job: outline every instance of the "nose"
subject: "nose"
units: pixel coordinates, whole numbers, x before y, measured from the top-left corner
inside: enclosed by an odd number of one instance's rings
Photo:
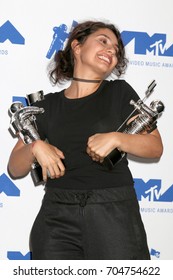
[[[107,44],[106,48],[108,53],[114,55],[116,54],[116,51],[114,46],[112,45],[114,44]]]
[[[116,53],[115,49],[113,45],[108,45],[106,48],[107,52],[112,55],[112,56],[116,54]]]

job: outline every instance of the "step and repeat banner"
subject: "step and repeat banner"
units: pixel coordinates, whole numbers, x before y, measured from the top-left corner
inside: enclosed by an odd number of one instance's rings
[[[160,100],[165,104],[165,109],[158,121],[158,127],[163,139],[164,151],[162,158],[158,161],[140,160],[136,158],[129,158],[129,163],[135,183],[135,188],[139,202],[142,217],[147,233],[151,259],[156,260],[173,260],[173,254],[173,166],[173,130],[172,126],[173,112],[173,36],[172,13],[172,1],[168,0],[162,1],[149,0],[143,1],[134,0],[126,1],[109,0],[105,1],[81,0],[68,1],[46,0],[27,1],[19,0],[12,1],[8,0],[4,1],[0,0],[0,108],[0,221],[0,260],[30,260],[29,241],[30,231],[34,220],[40,207],[44,191],[44,186],[35,187],[29,173],[27,177],[17,180],[11,180],[7,170],[7,165],[10,153],[17,140],[9,131],[10,123],[9,110],[11,103],[18,100],[26,105],[26,95],[42,90],[44,94],[57,91],[61,88],[54,87],[50,84],[47,74],[47,67],[55,52],[62,48],[71,30],[79,21],[88,20],[100,20],[112,22],[120,29],[129,61],[127,72],[123,78],[132,85],[142,100],[149,85],[154,79],[157,84],[153,92],[145,103],[149,105],[152,100]]]

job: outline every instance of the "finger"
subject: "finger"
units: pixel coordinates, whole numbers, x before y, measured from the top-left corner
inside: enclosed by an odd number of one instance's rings
[[[88,138],[88,142],[89,144],[92,140],[93,142],[94,137],[95,139],[96,134],[91,136]]]
[[[46,167],[42,167],[42,175],[44,182],[47,182],[47,168]]]
[[[54,167],[54,169],[56,177],[57,178],[64,175],[65,173],[65,168],[62,162],[61,161],[60,159]]]
[[[95,153],[94,152],[90,150],[88,154],[91,158],[95,158]]]
[[[57,149],[56,150],[56,154],[62,159],[66,158],[65,157],[62,151],[61,151]]]
[[[104,159],[103,157],[100,157],[99,162],[102,163],[103,163]]]
[[[95,157],[92,157],[92,160],[97,162],[99,160]]]
[[[54,168],[54,175],[55,173],[54,178],[59,178],[61,176],[61,172],[57,164],[55,164],[53,168]]]
[[[100,157],[96,155],[95,156],[93,160],[98,161],[96,162],[100,161]]]
[[[88,146],[86,149],[86,151],[88,154],[89,156],[91,151],[89,147]]]
[[[52,165],[49,165],[46,171],[48,176],[49,173],[49,176],[48,177],[52,179],[53,179],[57,176],[56,175],[55,171]]]
[[[96,158],[96,156],[95,152],[91,151],[90,154],[90,155],[92,158]]]
[[[65,174],[65,167],[62,161],[60,160],[59,159],[58,166],[60,170],[62,176],[63,175]]]

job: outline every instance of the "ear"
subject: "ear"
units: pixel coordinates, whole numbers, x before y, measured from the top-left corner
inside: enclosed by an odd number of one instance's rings
[[[74,39],[71,44],[71,47],[73,51],[73,53],[78,54],[80,49],[80,44],[77,39]]]

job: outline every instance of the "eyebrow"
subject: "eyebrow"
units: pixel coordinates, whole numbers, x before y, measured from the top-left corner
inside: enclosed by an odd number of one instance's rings
[[[103,36],[110,40],[112,42],[110,37],[108,35],[104,34],[98,34],[98,36]],[[117,48],[118,48],[118,44],[111,44],[114,46]]]

